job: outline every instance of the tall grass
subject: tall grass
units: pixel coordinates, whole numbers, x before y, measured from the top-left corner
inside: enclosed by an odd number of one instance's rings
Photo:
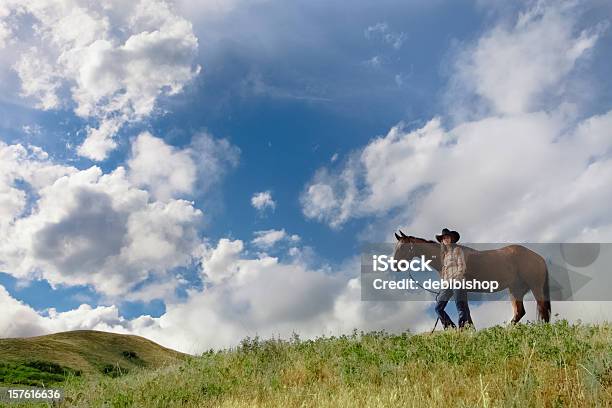
[[[497,327],[479,331],[450,331],[426,335],[393,335],[382,332],[356,333],[346,336],[301,340],[297,336],[287,341],[278,340],[244,339],[240,346],[229,350],[208,352],[179,364],[151,371],[134,371],[120,378],[74,379],[66,384],[68,397],[63,406],[95,407],[100,406],[125,407],[246,407],[257,406],[292,407],[415,406],[505,407],[541,406],[554,407],[612,406],[612,329],[610,325],[595,326],[571,325],[564,321],[553,324],[527,324],[507,328]]]

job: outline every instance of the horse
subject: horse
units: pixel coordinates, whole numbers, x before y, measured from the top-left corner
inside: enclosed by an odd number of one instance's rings
[[[548,270],[546,262],[540,255],[521,245],[510,245],[497,249],[480,251],[469,247],[460,245],[464,253],[466,264],[465,280],[490,281],[497,281],[499,285],[496,292],[508,289],[512,300],[513,312],[512,324],[516,324],[526,314],[522,299],[530,289],[537,302],[538,319],[545,322],[550,322],[551,306],[549,288]],[[437,271],[441,271],[441,252],[440,243],[430,240],[406,235],[400,230],[400,235],[394,234],[397,240],[393,256],[396,261],[409,260],[424,255],[428,260],[432,259],[431,264]],[[470,290],[474,292],[489,292],[489,290]]]

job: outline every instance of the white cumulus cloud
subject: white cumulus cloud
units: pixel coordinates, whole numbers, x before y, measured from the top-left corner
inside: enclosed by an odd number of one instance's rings
[[[57,109],[64,105],[72,107],[77,115],[94,123],[87,128],[87,137],[78,150],[79,154],[94,160],[103,160],[116,146],[115,136],[126,122],[143,120],[153,113],[159,96],[177,94],[201,69],[193,63],[199,45],[189,21],[176,14],[170,4],[163,0],[141,0],[134,2],[109,1],[98,3],[79,0],[28,0],[20,2],[9,0],[0,11],[0,36],[13,35],[20,55],[13,67],[21,80],[22,94],[33,99],[37,107],[43,109]],[[34,39],[27,36],[18,36],[17,22],[29,19],[10,19],[16,13],[28,16],[35,22]],[[0,37],[0,43],[7,42]]]
[[[283,241],[294,244],[300,241],[300,236],[296,234],[289,234],[283,229],[279,230],[272,229],[268,230],[254,231],[255,238],[250,242],[261,249],[271,249],[277,244]]]
[[[576,2],[538,2],[535,6],[522,12],[512,24],[499,24],[485,34],[473,45],[466,48],[461,51],[456,64],[456,72],[452,82],[459,88],[451,92],[451,103],[461,106],[474,94],[481,98],[489,111],[493,114],[520,114],[551,105],[551,101],[564,96],[567,84],[564,80],[574,67],[579,59],[585,57],[589,50],[593,49],[606,24],[602,23],[595,26],[578,29],[576,16],[580,10]],[[467,109],[474,108],[468,104]]]
[[[128,163],[130,179],[134,184],[149,188],[158,199],[166,200],[178,193],[191,193],[197,178],[197,168],[188,151],[176,149],[166,143],[160,138],[155,137],[148,132],[140,134],[132,144],[132,156]]]
[[[240,150],[225,139],[217,139],[206,133],[195,134],[189,146],[179,148],[169,145],[162,139],[154,136],[148,132],[142,132],[132,143],[131,157],[128,161],[129,175],[131,182],[138,186],[146,188],[159,200],[166,200],[179,197],[192,195],[196,186],[199,193],[204,193],[213,185],[220,180],[228,168],[235,167],[239,160]]]
[[[198,230],[203,214],[189,201],[178,199],[156,200],[155,196],[132,183],[122,166],[108,173],[95,166],[82,170],[53,163],[42,150],[16,145],[0,144],[2,175],[0,179],[0,201],[4,204],[0,213],[0,269],[20,279],[44,278],[54,285],[90,285],[99,292],[112,297],[127,293],[136,285],[152,277],[165,281],[176,279],[171,271],[176,267],[192,265],[198,257],[202,243]]]
[[[263,211],[269,208],[273,210],[276,208],[276,203],[273,199],[270,191],[266,191],[260,192],[253,194],[251,200],[251,204],[256,210]]]
[[[287,233],[284,229],[278,230],[270,229],[272,230],[268,230],[258,231],[254,232],[255,237],[252,241],[253,244],[259,247],[264,249],[273,247],[274,245],[287,237]]]

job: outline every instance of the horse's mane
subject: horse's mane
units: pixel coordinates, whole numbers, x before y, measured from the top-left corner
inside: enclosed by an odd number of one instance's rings
[[[415,240],[420,243],[428,243],[439,244],[439,242],[418,237],[412,236],[407,236],[406,238]]]
[[[417,243],[430,243],[439,245],[440,243],[436,241],[418,237],[413,236],[409,235],[404,237],[405,239],[412,240]],[[459,244],[456,244],[464,250],[467,250],[466,255],[469,253],[475,252],[479,252],[479,251],[473,248]]]

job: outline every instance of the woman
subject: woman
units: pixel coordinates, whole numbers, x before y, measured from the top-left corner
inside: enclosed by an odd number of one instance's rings
[[[435,236],[437,241],[441,243],[441,253],[442,263],[441,278],[445,280],[462,280],[465,278],[466,264],[464,253],[460,246],[456,245],[460,237],[458,232],[444,228],[441,234]],[[456,326],[444,310],[450,298],[454,295],[459,318],[459,327],[461,328],[468,324],[473,325],[468,304],[467,291],[463,289],[449,289],[442,289],[437,298],[436,311],[445,329]]]

